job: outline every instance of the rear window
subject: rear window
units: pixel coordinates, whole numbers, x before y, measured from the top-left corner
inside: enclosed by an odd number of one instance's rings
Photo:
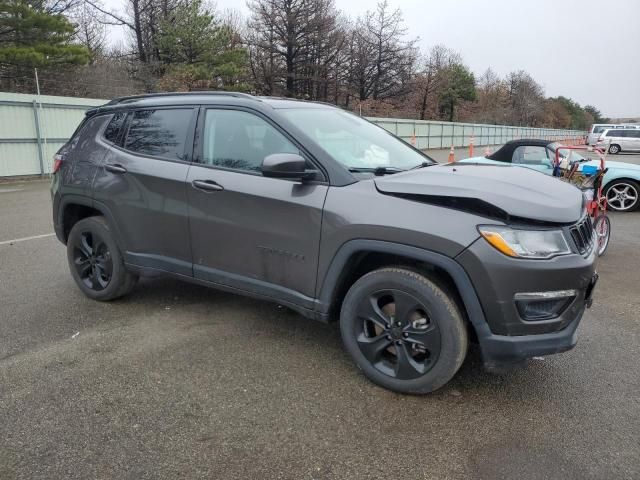
[[[185,146],[187,134],[192,116],[192,109],[154,109],[152,110],[140,110],[134,112],[130,122],[124,146],[128,150],[145,155],[153,156],[171,160],[186,160]]]

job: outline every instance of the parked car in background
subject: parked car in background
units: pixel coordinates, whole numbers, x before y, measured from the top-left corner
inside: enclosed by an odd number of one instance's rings
[[[603,132],[608,129],[614,128],[615,124],[593,124],[587,136],[587,144],[592,146],[596,144],[598,139]]]
[[[593,124],[587,136],[587,144],[592,146],[596,144],[601,135],[608,129],[640,129],[640,125],[624,124]]]
[[[579,320],[590,305],[595,281],[595,240],[579,189],[536,172],[505,166],[437,165],[428,156],[368,121],[330,105],[229,93],[202,92],[121,98],[87,112],[86,120],[57,155],[52,182],[53,220],[57,237],[66,245],[69,270],[79,289],[91,299],[108,301],[130,292],[139,277],[164,275],[286,305],[306,317],[323,321],[339,320],[344,346],[360,369],[371,381],[398,392],[426,393],[445,385],[462,365],[471,339],[479,344],[486,367],[493,368],[521,363],[532,356],[558,353],[574,347]],[[256,360],[247,346],[247,369]]]
[[[539,171],[548,175],[553,175],[553,163],[555,159],[556,150],[560,143],[552,141],[537,139],[522,139],[508,142],[494,153],[485,157],[473,157],[459,161],[465,163],[502,164],[507,163]],[[607,161],[607,171],[603,179],[603,189],[609,208],[616,211],[627,212],[636,210],[640,205],[640,165],[621,162]],[[577,152],[571,152],[571,159],[581,161],[579,172],[583,169],[585,165],[599,167],[599,161],[586,158]],[[624,130],[625,132],[632,131],[640,133],[640,130]],[[567,155],[567,151],[561,152],[561,156]]]
[[[617,128],[615,129],[608,129],[602,132],[597,141],[596,145],[606,151],[612,154],[617,154],[621,152],[636,152],[640,151],[640,129],[630,128],[621,129]]]

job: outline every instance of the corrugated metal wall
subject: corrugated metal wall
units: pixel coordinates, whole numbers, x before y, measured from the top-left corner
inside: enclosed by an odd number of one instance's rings
[[[51,172],[53,155],[69,138],[84,116],[84,112],[91,107],[106,103],[106,100],[48,96],[40,96],[0,92],[0,177],[6,176],[34,175]]]
[[[368,118],[373,122],[406,141],[413,143],[418,149],[438,149],[447,148],[451,146],[460,147],[468,146],[472,136],[474,137],[474,145],[479,146],[502,144],[510,140],[525,138],[537,138],[553,140],[581,139],[586,135],[586,131],[536,128],[449,122],[380,118]]]
[[[87,109],[104,104],[108,100],[50,96],[40,96],[0,92],[0,177],[45,174],[51,171],[53,155],[68,139],[82,119]],[[536,129],[532,128],[445,122],[379,118],[368,118],[372,121],[397,136],[421,149],[447,148],[451,146],[468,146],[472,135],[476,146],[495,145],[517,138],[543,138],[552,140],[576,139],[584,136],[586,132],[570,130]]]

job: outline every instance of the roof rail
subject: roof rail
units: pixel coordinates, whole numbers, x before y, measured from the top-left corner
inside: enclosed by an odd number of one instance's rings
[[[246,98],[255,100],[259,100],[256,97],[246,93],[223,91],[192,91],[188,92],[171,92],[153,93],[134,95],[115,98],[105,105],[114,105],[122,103],[130,102],[141,99],[150,98],[172,96],[206,95],[212,95],[229,96],[239,98]]]

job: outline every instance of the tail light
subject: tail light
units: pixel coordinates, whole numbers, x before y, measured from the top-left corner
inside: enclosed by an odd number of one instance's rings
[[[64,161],[64,156],[60,154],[55,154],[53,158],[53,163],[52,172],[53,174],[57,173],[61,166],[62,166],[62,162]]]

